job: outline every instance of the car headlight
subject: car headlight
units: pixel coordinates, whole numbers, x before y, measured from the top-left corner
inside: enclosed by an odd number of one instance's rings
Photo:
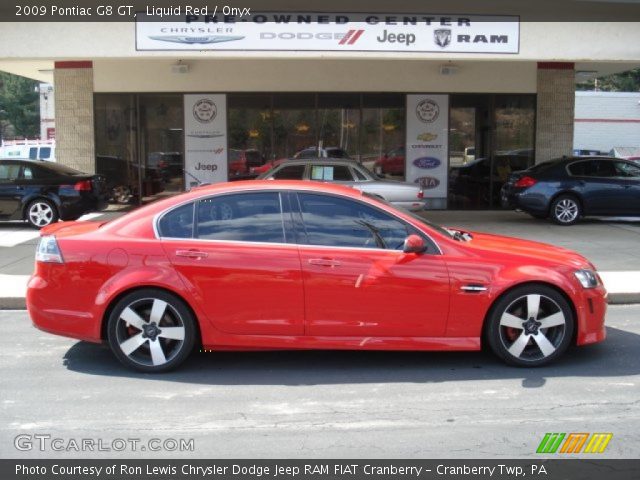
[[[46,263],[64,263],[64,261],[56,240],[54,236],[50,235],[50,236],[44,235],[41,238],[36,251],[36,261]]]
[[[586,289],[593,288],[597,287],[599,283],[598,277],[595,271],[590,270],[586,269],[582,269],[573,273],[583,287]]]

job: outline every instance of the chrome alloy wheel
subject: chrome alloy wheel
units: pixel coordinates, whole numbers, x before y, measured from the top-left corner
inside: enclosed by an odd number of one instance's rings
[[[567,320],[563,311],[556,301],[547,296],[539,294],[527,294],[516,299],[508,305],[501,315],[499,322],[499,338],[507,352],[513,357],[525,362],[535,362],[550,356],[558,349],[564,340],[567,329]]]
[[[554,215],[559,222],[564,223],[570,223],[574,222],[577,218],[579,214],[579,207],[577,203],[574,199],[570,198],[564,198],[556,203],[554,210]]]
[[[176,308],[164,300],[157,298],[142,298],[132,302],[122,310],[116,324],[115,334],[118,347],[127,358],[138,365],[156,367],[164,365],[176,357],[183,349],[185,337],[185,324],[184,320]]]
[[[48,203],[41,201],[36,201],[30,205],[28,212],[28,217],[30,222],[35,226],[40,228],[48,225],[53,222],[54,216],[54,212],[52,208]]]

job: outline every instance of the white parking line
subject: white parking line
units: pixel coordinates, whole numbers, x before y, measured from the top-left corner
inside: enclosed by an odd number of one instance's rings
[[[39,237],[39,231],[21,222],[11,222],[0,226],[0,247],[13,247],[17,245],[34,239]],[[80,221],[89,221],[102,215],[102,213],[91,213],[83,216],[78,219]]]
[[[30,276],[28,275],[14,275],[0,274],[0,298],[24,298],[26,295],[27,283]]]

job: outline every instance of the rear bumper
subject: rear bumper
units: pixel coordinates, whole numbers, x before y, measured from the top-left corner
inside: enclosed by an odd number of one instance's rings
[[[55,288],[51,288],[48,281],[37,275],[33,275],[28,282],[26,297],[26,306],[33,324],[37,328],[46,332],[77,339],[97,343],[101,343],[101,322],[93,316],[92,312],[71,310],[60,304],[60,299],[65,296]]]
[[[59,212],[61,220],[74,220],[85,214],[92,212],[101,211],[107,207],[108,203],[106,197],[100,197],[91,195],[93,196],[83,196],[79,198],[71,199],[63,199],[61,203]]]
[[[520,209],[526,212],[538,214],[547,214],[549,210],[549,204],[548,199],[544,196],[530,193],[525,190],[501,189],[501,204],[503,208],[507,208]]]

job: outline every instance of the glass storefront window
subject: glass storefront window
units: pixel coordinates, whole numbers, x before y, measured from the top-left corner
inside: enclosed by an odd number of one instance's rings
[[[273,101],[273,155],[275,160],[291,158],[303,150],[316,147],[317,138],[316,99],[315,94],[299,94],[273,94]]]
[[[138,176],[136,123],[137,125],[135,95],[123,94],[101,94],[95,96],[95,136],[96,172],[106,177],[111,201],[115,203],[137,203],[139,181]]]
[[[228,96],[228,115],[227,119],[228,137],[228,175],[230,180],[252,177],[252,169],[264,165],[267,160],[272,158],[272,123],[271,96],[264,94],[234,94]]]
[[[158,196],[171,195],[183,190],[184,180],[184,163],[183,100],[182,95],[176,94],[141,95],[139,99],[140,125],[141,190],[142,202],[149,201]]]
[[[360,94],[338,94],[318,94],[318,140],[315,151],[317,157],[357,158],[360,126]]]
[[[360,159],[364,165],[379,175],[402,180],[405,176],[405,94],[364,94],[362,100],[362,120],[360,152]]]

